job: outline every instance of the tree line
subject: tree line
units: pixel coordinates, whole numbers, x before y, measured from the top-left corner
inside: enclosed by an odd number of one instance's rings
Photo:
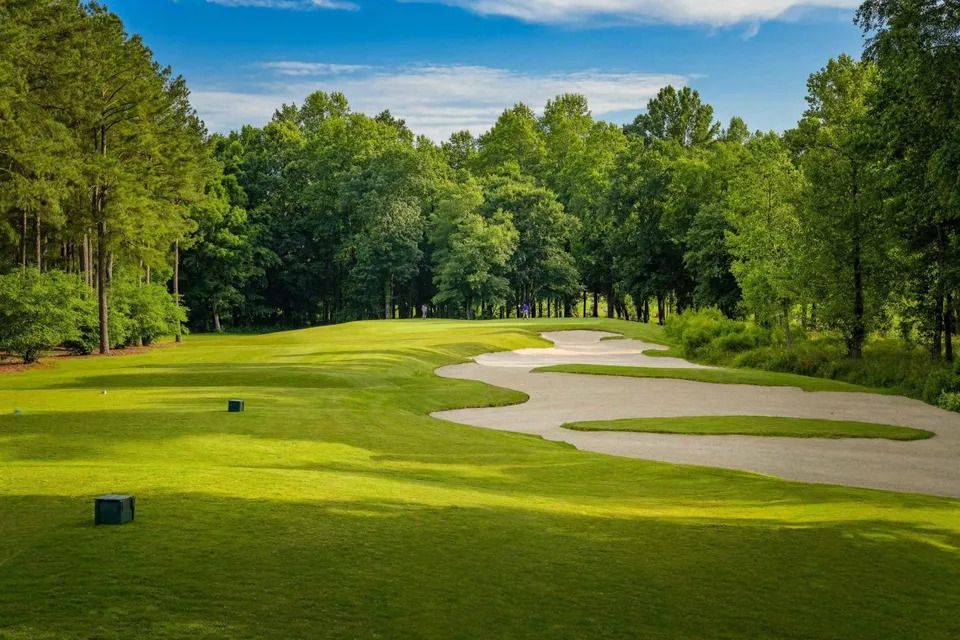
[[[136,330],[136,324],[177,324],[182,316],[165,290],[176,264],[170,262],[171,248],[192,235],[196,224],[189,210],[192,203],[200,202],[207,184],[220,170],[205,151],[207,132],[189,104],[185,81],[158,64],[139,37],[127,35],[119,18],[99,5],[57,1],[5,0],[0,6],[0,212],[0,246],[4,255],[3,270],[11,273],[0,282],[0,334],[5,345],[31,360],[40,348],[68,342],[85,352],[97,346],[104,353],[114,346],[151,340],[156,332]],[[146,317],[133,312],[148,300]],[[129,294],[132,282],[148,290]]]
[[[950,360],[957,319],[957,236],[960,202],[960,13],[951,3],[928,0],[867,0],[856,14],[867,44],[861,58],[839,55],[809,77],[806,110],[797,125],[784,133],[752,131],[740,117],[718,124],[711,107],[691,88],[666,87],[626,127],[595,119],[583,95],[559,95],[537,113],[522,103],[505,110],[490,130],[478,137],[464,131],[439,144],[415,133],[388,111],[375,116],[353,112],[343,94],[316,92],[297,105],[282,105],[266,126],[209,136],[189,104],[185,83],[157,63],[138,37],[125,34],[118,18],[95,4],[7,1],[0,10],[0,266],[12,283],[30,269],[75,275],[97,301],[97,336],[101,351],[111,348],[111,296],[118,299],[114,313],[133,322],[137,310],[176,332],[184,303],[193,330],[220,330],[222,326],[305,326],[357,319],[432,316],[472,318],[598,315],[664,323],[668,314],[707,307],[782,330],[788,343],[796,326],[842,335],[848,356],[859,358],[869,334],[881,330],[924,342],[935,357]],[[174,308],[123,303],[147,286],[166,287]]]

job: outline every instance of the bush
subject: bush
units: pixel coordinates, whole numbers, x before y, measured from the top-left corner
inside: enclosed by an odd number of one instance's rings
[[[960,391],[960,380],[955,372],[944,369],[936,369],[929,373],[924,383],[921,396],[923,400],[929,403],[937,403],[945,393],[951,393]]]
[[[78,335],[76,339],[65,342],[63,346],[71,352],[77,355],[88,355],[98,350],[100,342],[99,327],[99,306],[95,291],[89,291],[89,305],[80,316],[78,327]],[[108,332],[111,348],[120,348],[125,346],[130,322],[126,315],[128,311],[126,305],[110,296],[108,300]]]
[[[685,356],[719,363],[728,361],[732,355],[771,344],[773,340],[771,331],[748,323],[727,318],[716,308],[697,311],[687,311],[669,320],[665,328],[667,335],[674,339],[680,345]]]
[[[99,344],[99,325],[98,304],[96,298],[96,292],[90,291],[86,303],[78,315],[77,330],[75,337],[69,340],[64,341],[63,345],[67,350],[76,355],[87,355],[96,350]]]
[[[900,393],[932,403],[953,402],[951,394],[960,392],[960,363],[956,369],[932,359],[923,348],[896,339],[874,340],[865,345],[863,358],[857,359],[847,358],[844,342],[837,336],[822,336],[807,339],[805,332],[794,331],[795,342],[793,348],[784,348],[782,330],[770,330],[745,322],[730,320],[715,310],[696,311],[687,311],[668,322],[666,332],[682,349],[686,357],[708,363],[782,372],[840,380],[868,387],[893,389]]]
[[[832,377],[839,372],[838,367],[843,358],[842,350],[834,343],[829,341],[796,342],[793,348],[785,348],[781,346],[767,346],[747,351],[736,357],[732,362],[736,366],[754,368],[821,377]]]
[[[56,271],[44,273],[32,268],[0,276],[0,350],[20,356],[26,363],[35,362],[47,350],[70,341],[80,339],[79,328],[82,318],[89,310],[89,297],[80,281],[75,277]]]
[[[713,345],[715,348],[727,353],[739,353],[771,344],[772,335],[770,331],[761,327],[752,325],[748,325],[735,332],[722,335],[714,340]]]
[[[0,276],[0,351],[17,355],[27,363],[36,361],[44,351],[60,345],[76,354],[90,354],[99,347],[99,312],[96,294],[75,277],[58,271],[43,273],[35,269],[28,269]],[[108,325],[111,347],[116,348],[132,344],[151,344],[157,337],[175,332],[178,321],[183,322],[186,318],[185,309],[178,307],[162,285],[135,286],[116,282],[110,287]]]
[[[121,315],[127,319],[124,335],[127,345],[149,345],[159,337],[175,333],[178,321],[183,323],[186,319],[185,309],[176,305],[173,298],[161,284],[150,284],[141,286],[129,286],[117,287],[114,297],[118,307],[122,307]]]
[[[940,394],[937,404],[941,408],[949,411],[960,412],[960,392],[951,392],[945,391]]]

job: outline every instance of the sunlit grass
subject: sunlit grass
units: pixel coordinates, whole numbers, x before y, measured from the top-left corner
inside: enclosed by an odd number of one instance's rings
[[[752,416],[699,416],[693,417],[642,418],[564,423],[563,428],[581,431],[618,431],[675,434],[772,436],[802,438],[863,438],[901,440],[906,441],[932,438],[935,434],[925,430],[889,425],[860,422],[784,417]]]
[[[487,351],[546,345],[536,334],[543,329],[599,327],[655,342],[663,339],[656,327],[613,321],[446,322],[437,320],[364,323],[257,336],[189,336],[186,343],[134,356],[67,360],[24,373],[0,375],[0,638],[678,638],[957,638],[960,631],[951,603],[960,600],[960,502],[938,498],[785,482],[757,475],[604,456],[518,434],[466,427],[429,418],[433,410],[523,401],[522,393],[433,376],[433,369]],[[93,527],[91,497],[109,491],[137,495],[137,521],[121,527]],[[235,396],[247,401],[245,413],[228,414],[225,402]]]
[[[796,387],[805,391],[825,391],[871,393],[888,393],[889,391],[870,388],[830,379],[809,377],[795,374],[748,369],[706,368],[664,368],[599,365],[564,364],[537,368],[534,372],[576,373],[581,374],[619,376],[626,377],[678,379],[719,384],[744,384],[748,385]],[[648,351],[644,355],[652,355],[658,352]]]

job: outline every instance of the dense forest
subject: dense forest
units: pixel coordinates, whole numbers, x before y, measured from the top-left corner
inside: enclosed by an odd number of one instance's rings
[[[840,54],[808,77],[807,108],[793,130],[757,133],[738,117],[721,124],[696,90],[666,86],[626,127],[594,118],[583,95],[559,95],[537,113],[521,102],[504,111],[492,128],[477,138],[464,131],[439,144],[416,134],[388,111],[374,117],[352,111],[344,94],[316,92],[298,105],[280,105],[269,124],[210,136],[190,105],[187,87],[104,7],[67,0],[4,0],[0,5],[0,275],[0,350],[31,360],[55,345],[82,352],[147,343],[161,335],[232,328],[298,327],[368,318],[608,316],[659,324],[686,312],[687,344],[694,350],[719,336],[754,348],[780,341],[787,348],[812,333],[833,337],[847,359],[860,360],[871,337],[884,336],[924,347],[930,360],[952,361],[960,278],[957,250],[960,215],[960,9],[940,0],[867,0],[856,14],[867,44],[860,58]]]

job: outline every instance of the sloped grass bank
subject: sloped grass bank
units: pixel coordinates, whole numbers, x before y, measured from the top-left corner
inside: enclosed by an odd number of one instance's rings
[[[534,372],[570,373],[645,378],[670,378],[718,384],[735,384],[796,387],[805,391],[824,391],[866,393],[890,393],[882,389],[873,389],[834,380],[786,373],[759,370],[724,368],[699,369],[638,367],[603,365],[591,365],[569,364],[536,368]]]
[[[658,342],[657,329],[613,321],[401,322],[362,323],[258,336],[190,336],[182,346],[125,357],[71,360],[0,378],[0,639],[154,638],[629,638],[952,639],[960,636],[960,623],[951,604],[960,600],[960,500],[784,482],[752,474],[658,463],[587,453],[526,436],[451,424],[427,417],[439,409],[515,402],[518,394],[473,382],[439,379],[432,370],[481,352],[544,345],[536,331],[595,327]],[[92,496],[115,491],[137,495],[137,521],[120,527],[92,526]],[[245,413],[226,414],[226,399],[245,398]]]
[[[581,431],[604,431],[641,432],[671,434],[722,435],[741,435],[802,438],[863,438],[907,441],[933,438],[933,433],[925,430],[862,422],[763,416],[698,416],[692,417],[648,418],[564,423],[563,428]]]

